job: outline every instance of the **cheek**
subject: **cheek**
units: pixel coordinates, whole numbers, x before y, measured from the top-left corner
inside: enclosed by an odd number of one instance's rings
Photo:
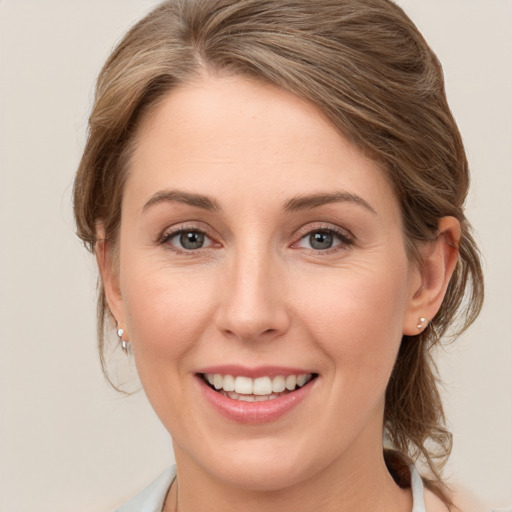
[[[147,263],[143,265],[132,264],[126,280],[122,284],[122,289],[128,328],[136,357],[151,359],[153,364],[174,359],[178,361],[183,354],[190,350],[200,338],[214,303],[204,279],[197,276],[193,277],[187,272],[174,272],[168,268],[161,268]]]
[[[305,298],[300,307],[304,314],[312,336],[337,368],[343,368],[343,375],[353,372],[352,378],[371,380],[372,376],[380,380],[389,377],[402,337],[403,320],[408,300],[408,280],[407,273],[403,271],[407,264],[404,257],[404,262],[383,261],[380,265],[361,266],[357,269],[338,269],[335,275],[327,276],[325,280],[316,279],[304,284],[307,289],[307,295],[303,289],[301,295]]]
[[[140,381],[151,404],[164,425],[171,431],[177,433],[185,422],[193,432],[195,421],[189,406],[191,402],[190,374],[197,349],[204,338],[205,331],[211,323],[212,294],[205,291],[212,286],[205,286],[205,280],[193,278],[185,272],[180,274],[167,268],[163,269],[157,265],[152,267],[146,262],[138,267],[132,264],[122,288],[128,329],[136,366]]]

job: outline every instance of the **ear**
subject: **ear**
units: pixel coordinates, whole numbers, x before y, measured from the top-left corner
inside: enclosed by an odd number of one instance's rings
[[[117,322],[118,326],[126,330],[124,307],[120,286],[119,279],[118,262],[113,250],[111,243],[105,237],[105,231],[103,226],[98,226],[97,233],[96,254],[96,258],[107,302],[111,312]]]
[[[404,319],[403,334],[411,336],[416,335],[423,331],[430,321],[437,313],[440,308],[450,280],[458,260],[458,249],[461,233],[459,221],[453,217],[442,217],[438,224],[438,232],[434,241],[426,243],[420,250],[421,260],[411,276],[411,293],[409,305]]]

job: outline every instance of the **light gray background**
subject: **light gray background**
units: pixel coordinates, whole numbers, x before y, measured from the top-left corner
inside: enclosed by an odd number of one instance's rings
[[[172,462],[171,442],[141,393],[126,399],[113,392],[102,378],[95,347],[95,263],[75,238],[70,199],[73,174],[84,145],[86,120],[91,104],[94,79],[112,47],[130,25],[158,2],[150,0],[0,0],[0,489],[0,512],[109,511],[131,495]],[[399,1],[426,36],[444,64],[449,99],[465,140],[473,173],[473,187],[467,211],[477,231],[486,260],[487,299],[483,314],[470,331],[439,357],[445,388],[446,409],[455,438],[454,453],[446,472],[492,507],[512,507],[512,85],[512,0],[403,0]]]

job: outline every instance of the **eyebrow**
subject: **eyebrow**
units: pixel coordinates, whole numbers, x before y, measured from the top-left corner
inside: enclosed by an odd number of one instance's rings
[[[321,193],[309,195],[298,196],[286,201],[283,208],[285,212],[290,212],[315,208],[332,203],[347,202],[354,203],[363,207],[375,215],[377,213],[370,204],[361,197],[355,194],[347,192],[335,192],[333,193]],[[222,210],[218,202],[214,199],[204,195],[200,194],[177,190],[164,190],[156,193],[144,204],[143,211],[156,204],[167,202],[176,202],[211,211],[220,211]]]
[[[204,195],[200,194],[177,190],[164,190],[156,193],[146,202],[143,208],[143,211],[156,204],[167,202],[176,202],[203,209],[213,211],[220,211],[221,209],[217,201]]]
[[[284,206],[284,210],[287,212],[310,209],[333,203],[345,202],[354,203],[363,207],[376,215],[377,213],[373,207],[365,200],[361,197],[355,194],[347,192],[335,192],[333,193],[321,193],[295,197],[287,201]]]

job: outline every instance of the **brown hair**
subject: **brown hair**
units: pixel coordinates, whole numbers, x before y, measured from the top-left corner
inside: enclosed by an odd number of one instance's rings
[[[441,65],[413,23],[398,6],[388,0],[176,0],[163,3],[131,29],[109,58],[98,79],[95,102],[90,120],[88,141],[75,179],[74,206],[79,236],[91,251],[96,250],[98,222],[104,226],[106,239],[115,245],[119,228],[123,188],[134,132],[141,114],[154,106],[175,87],[190,82],[209,71],[249,76],[276,85],[316,105],[344,135],[381,166],[392,183],[401,206],[406,243],[410,258],[419,262],[418,244],[435,238],[439,218],[454,215],[462,226],[458,262],[440,310],[425,331],[415,337],[404,337],[387,390],[384,428],[389,446],[411,458],[423,457],[434,474],[429,486],[450,504],[439,473],[451,450],[451,436],[446,429],[431,350],[449,330],[454,336],[469,326],[479,313],[483,298],[483,281],[479,254],[463,211],[469,183],[468,167],[461,137],[447,104]],[[98,327],[100,354],[105,369],[104,349],[105,327],[111,317],[103,291],[100,287],[98,306]]]

